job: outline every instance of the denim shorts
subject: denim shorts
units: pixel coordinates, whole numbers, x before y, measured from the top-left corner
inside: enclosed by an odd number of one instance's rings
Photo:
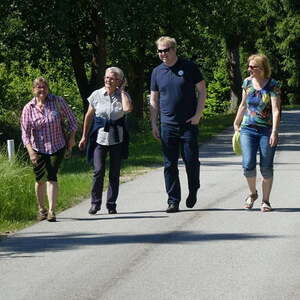
[[[271,147],[269,141],[271,133],[271,128],[262,127],[258,126],[253,127],[249,126],[245,126],[241,128],[240,135],[240,139],[242,151],[244,175],[247,177],[255,177],[256,175],[257,152],[259,151],[260,161],[260,169],[261,173],[264,178],[273,178],[273,163],[276,147],[277,146]]]

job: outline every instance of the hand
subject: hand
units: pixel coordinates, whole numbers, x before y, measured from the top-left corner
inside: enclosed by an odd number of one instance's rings
[[[85,147],[87,142],[85,137],[82,137],[78,145],[78,146],[81,151],[84,150]]]
[[[32,152],[29,152],[29,156],[31,161],[33,165],[37,165],[38,159],[38,153],[34,151],[30,151]]]
[[[232,125],[234,126],[234,131],[240,131],[240,126],[236,124]]]
[[[278,141],[278,133],[276,132],[272,132],[270,137],[269,142],[270,146],[273,147],[277,145]]]
[[[127,80],[124,76],[124,79],[123,79],[119,88],[121,92],[124,91],[125,91],[125,87],[127,86]]]
[[[189,122],[193,125],[198,125],[202,116],[202,114],[200,115],[195,115],[186,121],[186,123],[190,123]]]
[[[75,137],[73,136],[71,136],[67,144],[67,151],[72,151],[72,148],[76,145],[75,141]]]
[[[152,125],[152,134],[155,139],[160,140],[160,135],[159,130],[157,126],[158,125]]]

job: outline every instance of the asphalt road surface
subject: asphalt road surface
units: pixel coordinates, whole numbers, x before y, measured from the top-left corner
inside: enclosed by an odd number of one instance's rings
[[[269,213],[260,213],[261,189],[260,182],[258,189],[259,197],[252,211],[243,211],[243,202],[248,192],[241,168],[241,157],[233,155],[231,148],[232,130],[227,130],[211,142],[200,147],[201,173],[201,187],[195,209],[186,209],[187,185],[184,166],[180,164],[182,192],[181,212],[174,214],[165,214],[166,200],[162,167],[121,185],[117,215],[108,215],[105,208],[93,217],[87,214],[89,204],[88,200],[58,215],[58,223],[43,221],[20,232],[0,242],[0,300],[39,299],[47,300],[130,299],[300,299],[300,143],[300,111],[283,112],[279,145],[275,160],[275,174],[271,202],[275,210]]]

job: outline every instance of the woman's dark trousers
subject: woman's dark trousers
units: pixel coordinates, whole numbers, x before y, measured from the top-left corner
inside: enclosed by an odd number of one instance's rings
[[[119,181],[122,156],[121,157],[122,148],[122,144],[120,143],[115,145],[107,146],[97,144],[97,145],[94,151],[93,161],[94,165],[94,169],[93,182],[91,194],[91,203],[96,205],[100,209],[102,201],[103,185],[105,173],[105,164],[107,153],[109,153],[109,184],[107,194],[107,198],[106,207],[109,209],[116,208],[116,201],[118,196],[119,190]]]

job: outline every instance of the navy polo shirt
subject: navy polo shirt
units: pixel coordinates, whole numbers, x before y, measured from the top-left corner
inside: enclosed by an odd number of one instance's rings
[[[197,106],[197,100],[195,90],[195,84],[196,84],[203,80],[202,74],[197,66],[194,62],[187,60],[178,58],[176,64],[170,67],[162,63],[153,70],[151,78],[151,91],[159,92],[159,99],[161,123],[166,123],[176,125],[184,124],[186,120],[190,118],[195,114]]]

